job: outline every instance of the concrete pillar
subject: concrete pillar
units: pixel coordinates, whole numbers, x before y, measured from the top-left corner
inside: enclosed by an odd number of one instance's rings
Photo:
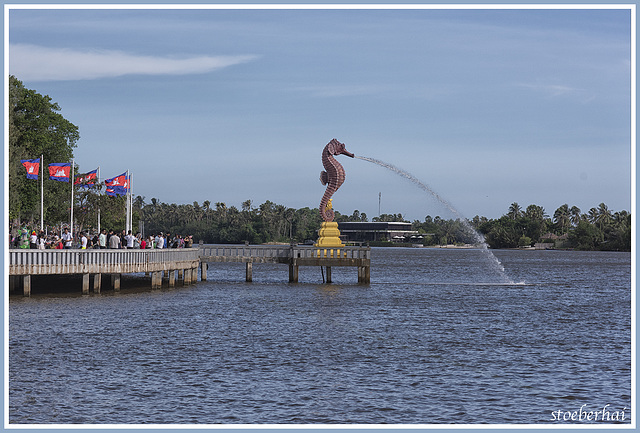
[[[90,275],[89,273],[85,273],[83,274],[82,275],[82,294],[89,294],[89,289]]]
[[[178,269],[178,282],[182,283],[183,285],[185,284],[184,279],[184,270],[182,269]]]
[[[176,271],[174,270],[169,270],[169,277],[168,281],[169,287],[175,287],[175,281]]]
[[[12,293],[16,291],[16,287],[17,283],[16,278],[15,276],[9,276],[9,289],[10,293]]]
[[[296,283],[298,282],[299,267],[298,265],[294,263],[290,263],[289,266],[289,282]]]
[[[332,283],[331,267],[330,266],[326,266],[326,283]]]
[[[23,279],[23,295],[26,297],[30,297],[31,289],[31,275],[24,275],[22,281]]]
[[[111,285],[114,290],[114,291],[119,292],[120,290],[120,283],[121,275],[119,274],[111,274]]]
[[[370,266],[366,266],[364,267],[363,268],[364,278],[363,282],[366,284],[370,284]]]
[[[158,289],[162,287],[162,272],[164,271],[156,271],[151,273],[151,288],[154,289]]]
[[[246,263],[246,282],[252,282],[252,262],[250,261]]]
[[[94,293],[100,293],[101,291],[101,284],[102,276],[99,272],[98,274],[94,274],[94,282],[93,287]]]
[[[183,271],[182,269],[183,277],[183,283],[184,285],[188,285],[191,284],[191,277],[190,270],[188,269],[184,269]]]
[[[206,261],[202,261],[200,264],[201,272],[201,281],[206,281],[207,279],[208,264]]]

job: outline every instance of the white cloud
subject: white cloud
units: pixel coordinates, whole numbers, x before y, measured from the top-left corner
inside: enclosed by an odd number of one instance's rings
[[[585,89],[556,84],[543,84],[539,83],[533,84],[528,84],[520,83],[522,84],[517,84],[517,86],[533,90],[533,91],[541,93],[551,98],[562,97],[571,97],[576,99],[583,103],[589,102],[595,98],[595,96]]]
[[[10,44],[10,50],[9,65],[10,73],[21,80],[32,81],[49,81],[94,79],[132,74],[155,75],[178,75],[206,73],[219,69],[254,60],[257,56],[249,55],[227,56],[205,56],[182,58],[147,56],[135,55],[120,51],[104,50],[92,50],[82,51],[63,48],[51,48],[27,44]]]

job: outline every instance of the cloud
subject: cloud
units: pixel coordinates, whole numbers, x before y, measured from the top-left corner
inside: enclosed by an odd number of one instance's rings
[[[594,95],[584,89],[557,84],[542,84],[538,83],[534,84],[529,84],[519,83],[517,86],[529,89],[543,94],[550,98],[565,97],[570,97],[575,98],[584,103],[589,102],[594,99]]]
[[[36,81],[85,80],[120,76],[132,74],[153,75],[178,75],[206,73],[223,68],[255,60],[258,56],[250,55],[224,56],[203,56],[183,58],[148,56],[135,55],[120,51],[106,50],[92,50],[82,51],[63,48],[51,48],[27,44],[11,44],[9,51],[9,64],[10,73],[21,80]]]
[[[325,86],[316,86],[296,87],[291,90],[295,91],[308,93],[311,97],[322,98],[334,98],[369,95],[377,95],[383,93],[386,89],[379,86],[357,85],[329,85]]]

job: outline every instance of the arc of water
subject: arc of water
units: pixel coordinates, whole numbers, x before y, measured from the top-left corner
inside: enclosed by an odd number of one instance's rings
[[[512,284],[516,284],[506,274],[504,267],[497,257],[490,251],[483,235],[476,230],[466,218],[445,199],[427,185],[408,172],[397,167],[389,163],[376,159],[368,157],[356,155],[355,158],[367,161],[384,167],[407,179],[424,191],[429,193],[443,205],[460,220],[463,225],[473,236],[477,244],[479,244],[482,252],[487,258],[492,267],[500,276],[505,283]]]

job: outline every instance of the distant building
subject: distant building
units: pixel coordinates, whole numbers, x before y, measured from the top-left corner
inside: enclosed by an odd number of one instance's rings
[[[566,248],[568,245],[568,234],[564,234],[560,236],[556,235],[552,233],[548,233],[541,236],[542,242],[535,243],[535,249],[555,249]]]
[[[339,222],[338,227],[341,233],[343,240],[347,242],[361,242],[380,241],[407,242],[422,243],[422,238],[417,231],[411,229],[411,223],[405,222]]]

